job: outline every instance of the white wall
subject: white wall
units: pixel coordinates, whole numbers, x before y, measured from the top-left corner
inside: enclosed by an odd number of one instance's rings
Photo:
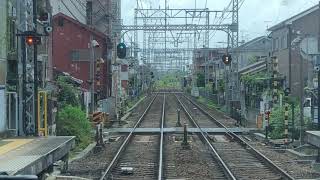
[[[0,0],[0,132],[4,132],[6,129],[6,101],[5,94],[6,74],[7,62],[6,55],[7,57],[6,44],[6,29],[7,23],[6,25],[7,13],[6,9],[7,7],[7,1],[5,0]]]
[[[0,132],[4,132],[6,129],[6,102],[5,93],[5,89],[1,89],[0,87],[0,113],[1,114],[0,119]],[[2,103],[3,102],[5,103]]]
[[[86,24],[86,0],[52,0],[50,1],[52,8],[52,14],[54,15],[60,12],[67,15],[68,16],[79,21],[84,24]]]

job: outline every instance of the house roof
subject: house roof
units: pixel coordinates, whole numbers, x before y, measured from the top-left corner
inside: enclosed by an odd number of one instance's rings
[[[252,64],[241,69],[239,69],[238,73],[242,75],[250,73],[259,72],[262,70],[266,69],[266,61],[264,60],[262,61],[260,61]]]
[[[268,31],[274,31],[281,28],[286,26],[290,24],[294,21],[303,17],[319,9],[319,5],[316,5],[300,13],[285,20],[269,28]]]
[[[261,36],[256,38],[255,38],[239,46],[237,49],[240,49],[245,48],[251,45],[264,39],[268,39],[267,38],[266,36]]]
[[[106,38],[107,36],[103,33],[94,29],[95,28],[90,28],[89,26],[78,21],[60,12],[53,16],[53,19],[56,19],[60,17],[61,19],[61,17],[70,22],[82,28],[86,29],[86,30],[91,32],[100,37]]]

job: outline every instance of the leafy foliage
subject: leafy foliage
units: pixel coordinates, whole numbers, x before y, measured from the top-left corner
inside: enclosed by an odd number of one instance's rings
[[[57,126],[57,135],[64,136],[76,136],[76,143],[79,148],[83,148],[87,146],[90,142],[91,136],[91,127],[89,122],[86,117],[85,113],[78,107],[72,107],[71,105],[67,105],[60,110],[58,115]]]
[[[285,110],[285,106],[280,107],[278,106],[277,106],[273,108],[270,115],[270,128],[271,134],[270,132],[270,137],[274,139],[281,138],[283,138],[284,132],[284,121],[285,115],[284,117]],[[300,120],[300,106],[295,106],[294,111],[294,130],[292,127],[292,109],[290,104],[289,106],[289,129],[294,131],[294,137],[297,137],[298,135],[298,130],[301,125]],[[304,120],[304,124],[307,126],[312,123],[310,119],[305,117]]]
[[[80,94],[79,90],[74,86],[70,83],[70,81],[69,77],[63,76],[59,76],[57,80],[57,83],[59,87],[58,101],[60,106],[70,105],[75,106],[79,106],[80,104],[80,97],[79,99]]]
[[[180,82],[181,78],[182,79],[179,75],[175,74],[169,74],[163,77],[159,80],[156,83],[156,87],[160,89],[166,88],[170,88],[179,89],[181,87]]]
[[[252,74],[248,74],[244,75],[241,77],[241,81],[242,81],[246,84],[259,84],[264,83],[264,81],[268,79],[268,77],[265,73],[261,72],[260,73]]]

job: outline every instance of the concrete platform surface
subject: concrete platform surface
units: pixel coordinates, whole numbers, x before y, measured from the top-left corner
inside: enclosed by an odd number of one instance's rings
[[[306,131],[306,136],[305,138],[306,142],[319,148],[320,148],[320,131]]]
[[[67,156],[69,152],[74,145],[75,141],[75,137],[71,136],[61,136],[59,137],[53,136],[51,137],[31,137],[8,139],[0,139],[0,172],[4,172],[10,175],[36,175],[46,169],[50,166],[55,162]]]
[[[112,128],[108,129],[104,129],[104,133],[129,133],[134,129],[132,128]],[[160,133],[160,128],[136,128],[135,133]],[[224,133],[227,131],[223,128],[201,128],[203,132],[212,133]],[[254,128],[229,128],[229,130],[235,133],[245,133],[253,130],[257,130]],[[183,131],[183,127],[177,127],[173,128],[164,128],[164,133],[182,133]],[[188,128],[188,132],[191,133],[197,133],[201,131],[197,128]]]

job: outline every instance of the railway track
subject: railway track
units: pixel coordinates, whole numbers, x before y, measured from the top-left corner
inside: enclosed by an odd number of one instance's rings
[[[144,99],[144,103],[141,103],[134,109],[135,110],[131,112],[130,116],[126,119],[126,123],[128,123],[124,126],[129,127],[134,127],[134,126],[141,116],[142,114],[148,106],[155,96],[156,95],[151,95],[153,96],[148,96]],[[114,123],[113,126],[114,127],[123,127],[123,125],[118,123]]]
[[[168,93],[159,93],[154,96],[141,116],[134,125],[132,131],[128,134],[110,163],[99,179],[156,179],[160,180],[165,179],[293,179],[293,178],[248,144],[239,136],[233,133],[213,116],[204,110],[189,98],[183,95],[178,96]],[[201,133],[191,134],[188,136],[189,148],[180,145],[184,137],[182,134],[164,134],[164,127],[175,127],[177,120],[177,108],[181,109],[180,115],[182,124],[187,123],[191,127],[198,128]],[[202,127],[221,127],[226,129],[227,133],[223,135],[210,135],[202,131]],[[139,127],[146,128],[160,128],[160,133],[140,134],[135,133],[135,129]]]
[[[212,147],[223,161],[225,163],[226,167],[231,173],[233,175],[233,179],[294,179],[288,174],[271,161],[265,156],[255,149],[249,144],[245,141],[241,137],[230,131],[229,131],[227,127],[211,114],[206,111],[200,106],[187,97],[183,95],[179,98],[183,99],[180,103],[187,106],[195,107],[204,115],[218,126],[226,129],[227,133],[221,136],[204,135],[209,139]],[[190,108],[183,108],[192,120],[193,118],[195,124],[199,124],[188,111],[191,111]],[[188,102],[190,103],[183,104],[183,102]],[[198,125],[200,129],[202,127]]]
[[[189,139],[191,149],[185,149],[180,145],[183,138],[182,134],[164,135],[163,129],[165,125],[165,117],[168,117],[167,122],[174,122],[173,114],[176,108],[173,108],[179,106],[176,101],[171,101],[175,98],[171,94],[170,102],[166,102],[166,94],[155,96],[135,125],[133,129],[123,142],[113,159],[104,172],[100,179],[157,179],[159,180],[172,178],[211,179],[229,179],[221,163],[213,153],[208,140],[207,141],[207,146],[203,143],[203,139],[196,135],[192,135]],[[160,127],[160,134],[144,135],[138,135],[133,132],[138,127],[145,127],[149,128]],[[187,115],[181,113],[182,122],[187,122],[188,120]]]
[[[163,157],[162,159],[163,149],[163,131],[165,103],[165,95],[156,95],[149,104],[144,112],[139,119],[135,124],[132,131],[128,135],[121,145],[111,162],[103,173],[100,179],[144,179],[162,179],[162,165]],[[148,127],[156,125],[154,124],[158,124],[162,130],[159,135],[138,135],[134,134],[136,127]],[[143,121],[152,121],[147,123]]]
[[[183,141],[183,134],[166,134],[164,144],[165,154],[164,158],[163,175],[164,179],[220,179],[228,179],[222,167],[212,152],[212,151],[198,134],[193,134],[188,136],[189,148],[185,148],[181,145]],[[181,109],[180,114],[180,121],[182,125],[185,123],[189,124],[191,127],[195,127],[190,121],[177,100],[173,94],[168,95],[166,108],[166,122],[165,120],[166,127],[173,127],[177,126],[177,109]]]
[[[235,127],[235,125],[237,122],[236,120],[231,118],[232,117],[227,116],[222,112],[218,110],[210,108],[204,104],[199,102],[200,103],[197,103],[198,106],[205,111],[211,114],[214,114],[216,119],[217,117],[221,123],[226,127],[231,128],[231,127]],[[195,100],[195,98],[188,96],[188,99],[196,101]]]

